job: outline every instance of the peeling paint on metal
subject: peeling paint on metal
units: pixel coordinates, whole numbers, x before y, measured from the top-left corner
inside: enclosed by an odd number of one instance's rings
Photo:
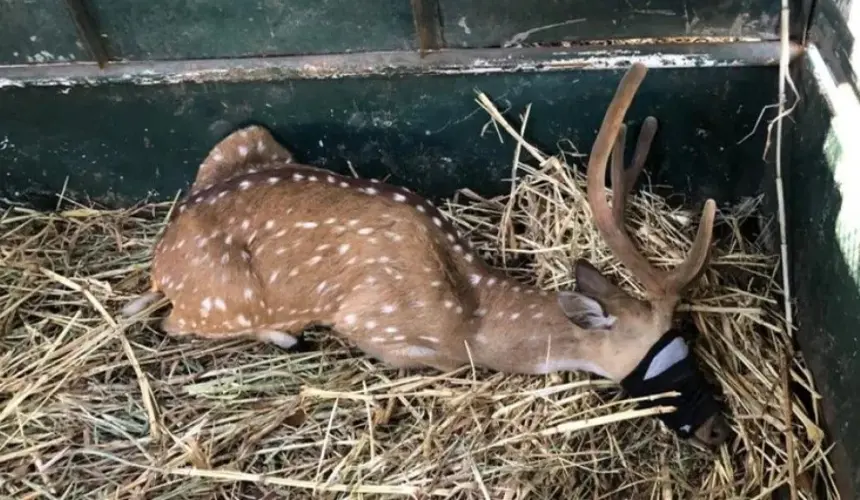
[[[15,87],[24,88],[26,84],[22,81],[18,81],[6,78],[0,78],[0,88]]]
[[[597,70],[624,68],[636,60],[654,68],[690,68],[776,65],[779,57],[779,43],[761,42],[760,43],[700,44],[638,47],[627,44],[624,49],[599,47],[499,49],[469,50],[448,50],[430,54],[423,58],[412,52],[387,52],[338,55],[152,62],[119,62],[100,69],[93,63],[69,63],[32,66],[0,66],[0,88],[30,86],[90,86],[115,83],[126,83],[143,86],[188,83],[277,81],[291,79],[340,79],[350,77],[416,75],[465,75],[555,71],[574,69]],[[802,53],[802,46],[793,46],[793,58]]]

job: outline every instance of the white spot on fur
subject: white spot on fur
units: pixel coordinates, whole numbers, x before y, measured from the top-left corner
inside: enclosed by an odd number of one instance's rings
[[[608,373],[594,363],[585,360],[573,359],[551,359],[539,363],[535,368],[535,373],[540,374],[545,374],[560,371],[584,371],[592,373],[605,378],[609,377]]]
[[[410,346],[406,348],[406,354],[408,357],[421,358],[429,357],[434,355],[435,351],[434,349],[418,346]]]
[[[338,248],[338,253],[341,255],[343,255],[349,250],[350,246],[349,244],[345,243],[343,244],[341,244]]]
[[[240,314],[236,317],[236,321],[242,326],[247,327],[251,326],[251,322],[242,314]]]
[[[259,339],[270,342],[284,349],[288,349],[297,343],[297,338],[285,333],[274,331],[264,331],[259,334]],[[290,322],[295,324],[295,321]]]
[[[392,304],[387,304],[382,306],[381,311],[381,312],[385,314],[389,314],[393,313],[396,309],[396,306]]]

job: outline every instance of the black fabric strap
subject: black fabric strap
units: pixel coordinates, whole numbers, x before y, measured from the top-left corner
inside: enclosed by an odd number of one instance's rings
[[[655,356],[663,350],[670,342],[679,337],[684,341],[682,333],[674,328],[665,333],[652,347],[632,372],[621,381],[621,385],[628,394],[634,397],[641,397],[673,391],[679,392],[681,396],[669,396],[638,402],[640,409],[663,405],[671,405],[677,407],[676,411],[662,414],[657,416],[671,429],[684,439],[688,438],[711,416],[721,411],[723,407],[716,398],[710,385],[699,368],[691,349],[685,358],[677,362],[658,375],[646,380],[644,378]]]

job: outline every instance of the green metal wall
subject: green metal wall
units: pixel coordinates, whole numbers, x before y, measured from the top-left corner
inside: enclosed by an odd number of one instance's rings
[[[390,50],[412,50],[419,46],[410,0],[387,0],[367,2],[344,0],[251,0],[239,2],[229,0],[0,0],[0,64],[93,60],[84,36],[78,41],[72,6],[85,10],[92,23],[93,43],[101,44],[110,60],[153,60],[253,56],[292,55]],[[498,47],[520,42],[525,43],[614,38],[725,36],[775,39],[780,0],[609,0],[596,4],[590,0],[527,2],[508,0],[412,0],[429,13],[420,20],[432,34],[435,47]]]
[[[362,175],[385,176],[432,196],[447,196],[462,186],[489,194],[504,191],[514,148],[509,138],[502,145],[494,131],[478,136],[489,116],[475,104],[475,88],[487,93],[518,124],[517,115],[532,103],[528,137],[547,151],[557,151],[557,140],[569,139],[587,153],[623,69],[465,75],[405,75],[394,78],[366,77],[292,81],[164,85],[108,84],[97,86],[8,88],[0,92],[0,109],[15,119],[0,121],[0,140],[5,139],[7,147],[0,149],[0,193],[6,197],[53,198],[68,178],[67,192],[109,204],[128,204],[147,196],[167,200],[189,185],[204,154],[226,133],[249,121],[266,124],[304,161],[346,172],[350,161]],[[763,147],[763,127],[750,140],[737,144],[752,128],[760,110],[772,97],[760,89],[775,87],[775,69],[767,67],[668,68],[649,72],[628,115],[632,125],[653,113],[662,125],[648,168],[654,182],[671,184],[697,201],[709,196],[726,203],[756,193],[765,170],[754,165]]]
[[[806,58],[794,76],[799,85],[801,104],[794,115],[796,123],[790,136],[792,152],[786,182],[789,213],[791,272],[799,331],[798,340],[823,398],[822,404],[835,444],[831,457],[844,474],[839,480],[854,491],[860,491],[860,436],[855,429],[860,413],[860,295],[860,203],[860,178],[855,173],[858,167],[857,124],[842,123],[841,128],[834,127],[834,103],[829,102],[815,73],[828,71],[816,56]],[[860,109],[855,100],[853,108]]]

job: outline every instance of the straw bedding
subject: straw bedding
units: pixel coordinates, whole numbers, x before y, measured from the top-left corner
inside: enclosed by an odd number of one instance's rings
[[[0,479],[0,495],[12,498],[386,498],[390,497],[523,499],[528,498],[767,498],[774,489],[791,483],[799,498],[836,498],[817,407],[797,395],[816,401],[811,377],[798,353],[785,360],[789,338],[782,326],[777,258],[747,234],[746,226],[760,226],[756,200],[719,211],[715,232],[716,246],[709,268],[691,290],[685,308],[702,333],[694,349],[725,394],[738,439],[714,454],[680,442],[646,411],[639,411],[609,382],[577,373],[517,377],[467,368],[446,375],[430,371],[398,372],[370,359],[324,331],[309,332],[319,349],[291,353],[263,344],[169,339],[157,330],[158,313],[132,323],[116,323],[116,311],[145,288],[149,251],[172,204],[148,204],[121,211],[101,210],[64,201],[59,211],[46,214],[9,206],[0,222],[0,326]],[[639,286],[608,252],[592,224],[586,202],[581,159],[572,150],[549,156],[519,139],[510,194],[487,200],[464,190],[443,208],[471,237],[483,258],[525,281],[553,290],[573,286],[571,268],[575,258],[585,257],[627,289],[640,294]],[[628,227],[643,252],[658,266],[675,266],[689,250],[699,214],[673,208],[647,187],[629,200]],[[479,102],[492,118],[485,130],[507,141],[519,135],[480,94]]]

